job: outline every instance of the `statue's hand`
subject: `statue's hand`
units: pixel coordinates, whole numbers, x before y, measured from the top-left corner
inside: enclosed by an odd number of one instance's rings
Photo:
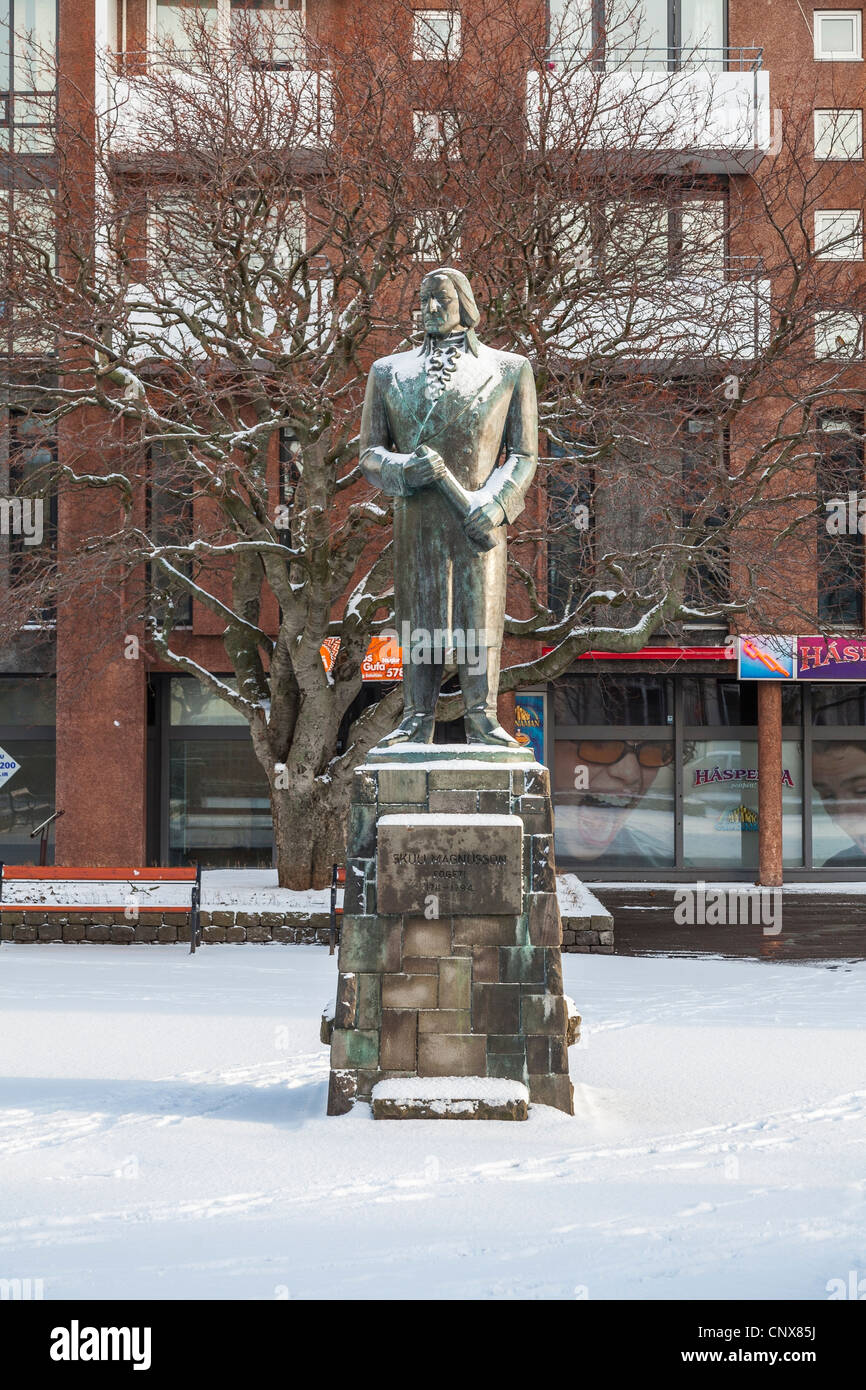
[[[479,506],[474,507],[465,519],[463,525],[466,532],[470,539],[483,543],[495,529],[504,524],[506,520],[506,514],[500,503],[494,500],[490,500]]]
[[[415,490],[431,485],[444,475],[446,466],[440,454],[428,446],[420,445],[404,465],[403,476],[410,487]]]

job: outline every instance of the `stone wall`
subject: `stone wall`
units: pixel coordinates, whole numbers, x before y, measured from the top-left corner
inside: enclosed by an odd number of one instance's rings
[[[38,909],[4,911],[0,917],[3,942],[166,944],[189,941],[189,923],[179,914],[163,914],[157,910],[142,912],[135,924],[122,914],[83,909],[76,911],[46,913]],[[201,912],[203,943],[236,943],[329,944],[330,922],[327,913],[285,915],[277,912],[249,912],[241,910],[216,910]],[[610,915],[575,916],[563,914],[562,952],[612,954],[614,950],[613,920]],[[338,917],[337,942],[341,935]]]
[[[2,912],[2,941],[59,943],[168,944],[189,941],[189,923],[181,914],[143,911],[136,922],[131,922],[124,914],[85,910],[46,913],[36,909]],[[275,912],[214,911],[201,913],[203,943],[242,943],[327,944],[329,939],[329,917],[325,914],[291,917]]]

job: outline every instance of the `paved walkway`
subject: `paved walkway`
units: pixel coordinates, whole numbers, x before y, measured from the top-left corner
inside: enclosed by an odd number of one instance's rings
[[[682,898],[674,897],[678,889],[694,889],[694,885],[590,884],[592,891],[614,916],[616,954],[635,955],[657,952],[715,953],[731,957],[794,961],[866,958],[866,895],[861,884],[846,890],[846,885],[796,884],[782,890],[780,924],[771,903],[765,907],[765,917],[776,917],[768,926],[754,919],[757,914],[748,902],[735,903],[729,894],[731,889],[748,890],[749,885],[715,884],[705,883],[705,905],[712,903],[715,889],[726,891],[726,917],[749,918],[717,925],[677,923],[674,913]]]

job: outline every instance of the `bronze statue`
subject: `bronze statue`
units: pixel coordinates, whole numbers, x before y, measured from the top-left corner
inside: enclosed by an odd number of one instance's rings
[[[381,744],[432,742],[436,707],[446,663],[456,661],[464,703],[468,742],[518,746],[498,722],[496,707],[506,596],[506,527],[522,512],[527,491],[537,466],[537,401],[533,374],[527,358],[481,345],[474,332],[480,317],[468,279],[458,270],[443,267],[425,276],[420,290],[424,340],[420,348],[378,359],[370,371],[362,420],[360,462],[366,477],[394,498],[395,610],[404,657],[404,715],[398,726]]]

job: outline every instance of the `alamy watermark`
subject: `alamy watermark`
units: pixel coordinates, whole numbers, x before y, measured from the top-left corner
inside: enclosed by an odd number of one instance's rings
[[[44,504],[41,498],[0,497],[0,535],[22,537],[25,546],[36,546],[42,543],[44,536]]]
[[[679,925],[760,925],[765,936],[778,935],[782,929],[782,889],[752,886],[707,888],[706,882],[698,881],[694,887],[677,888],[674,893],[674,921]]]

